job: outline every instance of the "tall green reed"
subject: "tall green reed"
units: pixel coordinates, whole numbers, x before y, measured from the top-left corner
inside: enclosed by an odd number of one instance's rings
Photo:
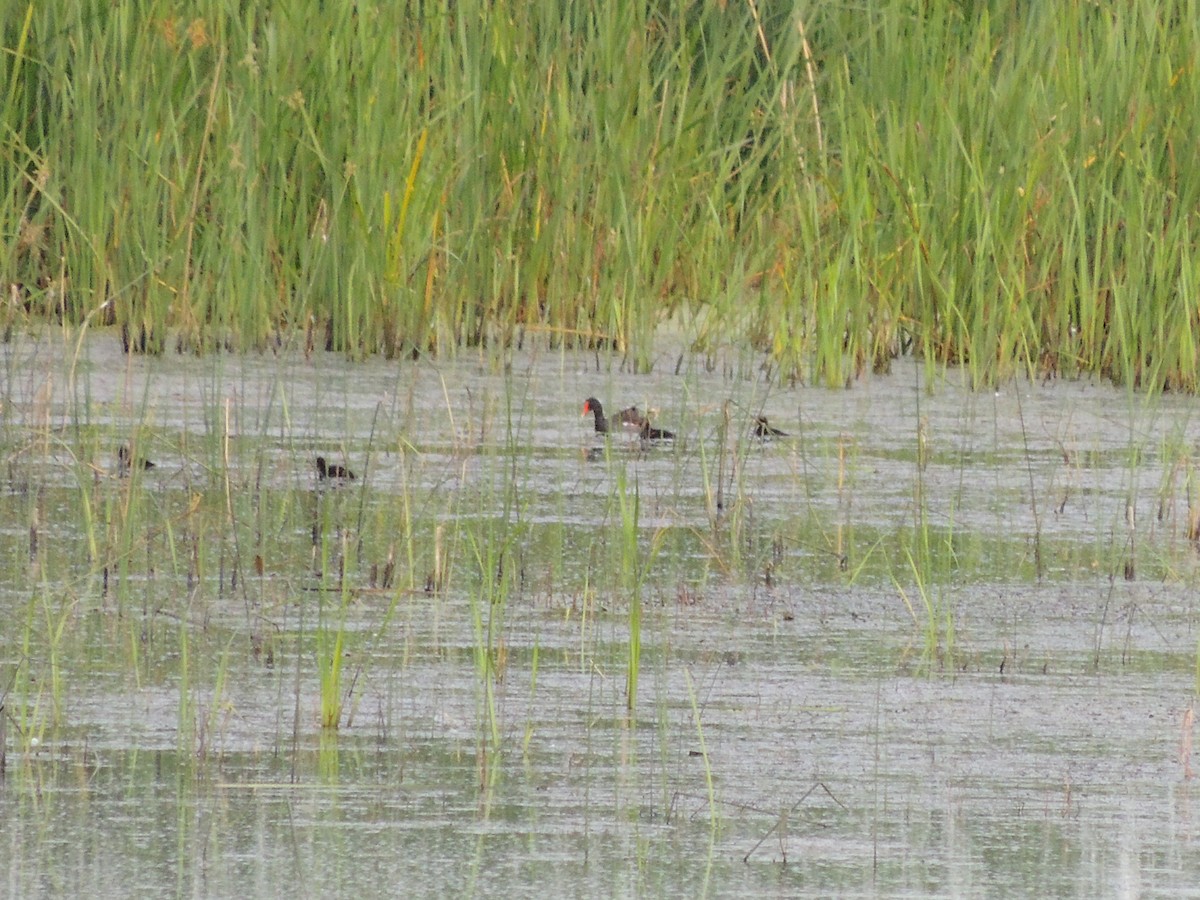
[[[644,547],[643,542],[641,516],[641,493],[636,472],[631,479],[623,460],[612,458],[618,451],[609,446],[610,464],[614,470],[610,511],[613,515],[612,534],[614,549],[612,560],[617,572],[614,585],[626,602],[628,628],[625,655],[626,692],[626,709],[632,714],[636,709],[642,662],[642,645],[644,622],[644,589],[667,534],[663,528],[656,529]]]
[[[795,66],[790,37],[765,58],[752,16],[741,6],[668,10],[622,2],[598,11],[582,4],[474,4],[429,8],[381,7],[328,15],[299,9],[269,13],[215,1],[189,23],[97,7],[69,12],[38,6],[27,28],[5,32],[9,47],[23,47],[9,93],[20,100],[25,78],[52,100],[41,117],[13,100],[8,107],[11,233],[31,214],[16,265],[38,299],[50,298],[51,262],[63,260],[71,289],[58,292],[68,318],[107,300],[132,349],[178,347],[263,346],[287,326],[306,328],[314,342],[356,353],[446,348],[538,331],[565,342],[594,342],[629,352],[645,368],[654,327],[690,297],[704,302],[709,280],[746,264],[728,239],[760,199],[782,137],[772,120],[773,95]],[[792,34],[787,22],[768,23],[771,36]]]
[[[636,709],[641,660],[642,618],[642,585],[643,571],[639,543],[639,526],[640,496],[636,481],[630,490],[625,470],[621,468],[618,472],[615,485],[617,505],[619,515],[619,563],[622,576],[622,587],[628,597],[628,636],[626,670],[626,704],[629,711]]]
[[[614,349],[639,370],[652,365],[656,329],[668,321],[702,351],[743,339],[771,357],[781,377],[843,384],[910,351],[934,367],[963,363],[978,384],[1026,372],[1069,375],[1089,372],[1145,387],[1195,388],[1200,315],[1187,303],[1196,282],[1191,217],[1200,177],[1178,160],[1200,109],[1191,67],[1198,36],[1188,0],[1055,10],[953,2],[759,10],[759,4],[487,3],[269,10],[212,0],[191,20],[102,5],[29,4],[3,27],[0,224],[10,297],[3,314],[9,327],[41,314],[77,320],[102,306],[131,349],[262,347],[302,333],[310,346],[387,355],[529,339]]]
[[[506,673],[509,652],[506,630],[509,599],[520,589],[524,576],[524,545],[529,535],[522,486],[529,483],[530,472],[521,468],[529,464],[529,456],[520,452],[528,421],[516,416],[514,391],[509,388],[501,401],[505,435],[502,453],[494,448],[485,451],[484,473],[474,507],[478,512],[463,526],[465,541],[474,558],[478,586],[469,595],[474,660],[481,687],[481,724],[484,737],[479,748],[482,778],[489,779],[495,770],[485,762],[500,750],[502,735],[497,690]],[[491,412],[486,407],[482,414],[486,423],[490,418]]]

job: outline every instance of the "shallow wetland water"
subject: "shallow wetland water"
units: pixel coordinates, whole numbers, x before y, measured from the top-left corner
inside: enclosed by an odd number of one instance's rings
[[[1,347],[0,438],[0,683],[6,735],[0,796],[2,896],[530,896],[782,896],[1184,895],[1200,884],[1191,760],[1198,646],[1194,399],[1143,396],[1104,385],[1020,382],[980,393],[906,363],[845,390],[767,387],[752,361],[663,360],[651,376],[626,374],[588,354],[528,353],[496,359],[349,363],[331,356],[125,358],[107,334],[79,342],[30,338]],[[659,447],[597,437],[579,411],[590,394],[616,409],[637,402],[680,437]],[[157,467],[118,478],[116,450],[125,441]],[[355,470],[354,482],[318,483],[316,454]],[[749,435],[760,410],[791,436],[764,442]]]

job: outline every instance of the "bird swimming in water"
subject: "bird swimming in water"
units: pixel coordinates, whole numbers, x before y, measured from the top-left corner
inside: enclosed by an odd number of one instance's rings
[[[593,397],[589,397],[584,403],[582,415],[593,414],[595,431],[601,434],[610,434],[620,430],[633,434],[644,440],[670,440],[675,438],[675,434],[667,430],[653,427],[647,417],[641,414],[636,405],[617,412],[611,419],[606,417],[601,402]]]
[[[117,457],[117,471],[119,477],[128,477],[132,469],[136,467],[141,470],[151,470],[156,468],[156,464],[147,458],[134,458],[128,444],[123,444],[118,448]]]
[[[755,423],[752,430],[753,436],[760,438],[783,437],[789,437],[788,433],[781,430],[770,425],[766,416],[762,415],[758,415],[755,419]]]
[[[353,472],[344,466],[336,464],[329,464],[323,456],[316,456],[315,463],[319,480],[333,480],[338,481],[355,480],[355,476]]]

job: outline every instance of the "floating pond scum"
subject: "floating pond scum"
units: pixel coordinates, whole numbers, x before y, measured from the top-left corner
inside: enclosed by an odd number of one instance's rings
[[[271,892],[302,877],[311,893],[517,894],[534,882],[566,894],[771,894],[1172,893],[1196,884],[1191,748],[1198,665],[1194,401],[1089,384],[1012,382],[986,393],[967,390],[953,371],[933,383],[914,363],[846,390],[777,387],[702,365],[650,376],[597,372],[592,356],[537,351],[456,361],[347,363],[339,354],[127,358],[110,336],[67,343],[47,334],[1,345],[0,669],[5,739],[1,800],[8,895]],[[592,393],[650,410],[678,434],[672,443],[597,435],[578,407]],[[355,480],[318,477],[316,456],[354,470]],[[752,433],[759,414],[788,435],[764,439]],[[156,464],[121,470],[118,447]]]

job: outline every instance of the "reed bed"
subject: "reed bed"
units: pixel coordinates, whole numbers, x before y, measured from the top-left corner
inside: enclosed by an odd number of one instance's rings
[[[530,342],[611,350],[638,370],[654,365],[656,338],[666,326],[702,353],[736,342],[757,348],[779,378],[843,384],[908,352],[936,367],[962,363],[978,384],[1014,376],[1095,374],[1144,388],[1197,389],[1196,223],[1200,176],[1185,160],[1197,129],[1200,16],[1191,0],[1033,7],[1003,2],[792,6],[731,3],[366,3],[330,8],[210,0],[198,5],[26,4],[5,19],[0,67],[0,258],[5,333],[46,318],[111,325],[130,351],[260,349],[282,342],[388,356]]]

